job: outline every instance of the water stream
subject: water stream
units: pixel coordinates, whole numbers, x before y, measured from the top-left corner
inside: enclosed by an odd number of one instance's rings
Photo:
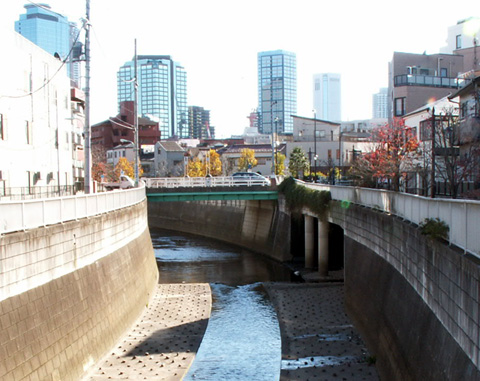
[[[234,246],[205,238],[152,229],[152,238],[160,274],[160,283],[211,283],[213,302],[212,312],[206,333],[194,362],[185,380],[278,380],[280,375],[281,359],[281,345],[280,332],[275,312],[265,295],[259,282],[270,281],[283,281],[291,279],[291,271],[280,264],[258,255]]]

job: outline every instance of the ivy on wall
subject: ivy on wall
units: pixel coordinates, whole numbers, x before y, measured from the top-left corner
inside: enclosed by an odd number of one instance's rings
[[[289,177],[279,184],[278,191],[284,195],[285,197],[288,208],[292,211],[299,211],[304,207],[309,209],[313,212],[320,216],[324,214],[328,208],[331,197],[331,193],[328,191],[319,191],[311,189],[301,185],[298,185],[293,177]]]

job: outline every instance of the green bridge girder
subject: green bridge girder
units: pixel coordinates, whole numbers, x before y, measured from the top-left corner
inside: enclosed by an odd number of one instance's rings
[[[185,201],[194,201],[217,200],[278,200],[278,191],[230,191],[224,192],[188,192],[166,193],[147,193],[148,202],[162,202]]]

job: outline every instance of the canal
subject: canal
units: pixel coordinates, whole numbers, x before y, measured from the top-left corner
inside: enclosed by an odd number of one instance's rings
[[[184,380],[278,380],[280,376],[281,352],[281,343],[279,327],[275,312],[263,290],[260,282],[273,281],[292,281],[292,273],[287,267],[262,256],[237,247],[206,238],[162,230],[151,229],[151,234],[159,271],[159,283],[210,283],[213,301],[211,317],[204,337],[194,362]]]

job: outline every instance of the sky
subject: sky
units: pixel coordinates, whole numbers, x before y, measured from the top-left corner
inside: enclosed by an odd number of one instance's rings
[[[344,0],[340,1],[310,0],[167,0],[90,0],[91,40],[91,123],[95,124],[117,114],[116,72],[124,63],[133,59],[135,38],[138,55],[168,55],[184,66],[187,73],[187,87],[188,105],[200,106],[211,111],[211,126],[215,126],[217,138],[241,134],[248,125],[247,115],[258,106],[257,71],[257,52],[281,49],[297,53],[297,116],[313,117],[312,80],[314,73],[341,73],[342,117],[343,121],[372,118],[372,95],[388,85],[388,62],[392,59],[394,51],[402,52],[435,54],[446,45],[448,27],[465,18],[480,15],[479,0],[435,1]],[[53,10],[66,16],[71,21],[79,23],[86,13],[86,1],[74,0],[44,0]],[[4,0],[0,17],[0,30],[13,29],[28,0]]]

